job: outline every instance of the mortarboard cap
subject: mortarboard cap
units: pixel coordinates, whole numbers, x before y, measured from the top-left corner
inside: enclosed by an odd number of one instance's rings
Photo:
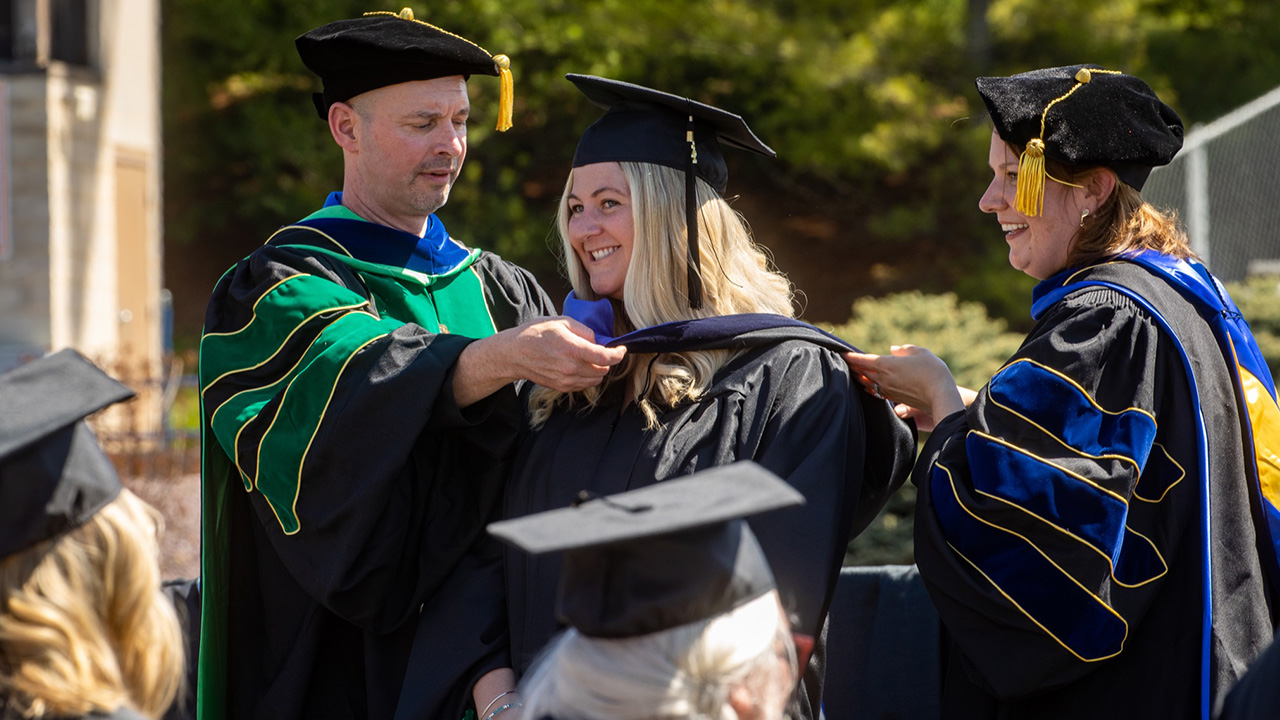
[[[564,561],[556,605],[558,619],[590,637],[616,638],[647,634],[724,614],[776,588],[766,557],[743,517],[804,503],[803,496],[787,483],[753,462],[743,461],[635,490],[591,500],[572,506],[491,524],[490,533],[530,553],[564,552]]]
[[[567,74],[567,78],[590,100],[608,112],[583,132],[571,166],[576,167],[604,162],[640,162],[658,164],[686,172],[686,212],[688,223],[689,300],[692,308],[701,308],[701,285],[698,255],[695,190],[689,174],[702,179],[722,194],[727,186],[727,170],[720,144],[776,158],[776,153],[755,135],[740,116],[688,98],[629,83],[594,76]]]
[[[336,21],[310,31],[298,37],[295,43],[304,64],[323,79],[324,92],[312,96],[321,119],[327,119],[329,106],[375,89],[399,83],[459,75],[485,74],[500,77],[501,85],[498,131],[505,131],[511,127],[513,88],[509,57],[493,54],[467,39],[417,19],[409,7],[397,12],[370,12],[359,18]]]
[[[1146,83],[1131,75],[1093,65],[1076,65],[1036,70],[1007,77],[981,77],[976,80],[977,89],[988,110],[998,135],[1007,142],[1026,147],[1020,158],[1016,202],[1018,211],[1033,217],[1041,213],[1044,178],[1048,177],[1042,160],[1046,157],[1079,167],[1105,166],[1115,171],[1120,180],[1140,191],[1153,167],[1169,164],[1183,143],[1183,124],[1176,111],[1161,101]]]
[[[0,406],[5,409],[0,418],[0,557],[5,557],[80,526],[119,494],[121,484],[117,474],[83,419],[96,411],[135,395],[130,389],[114,380],[74,350],[67,349],[44,357],[0,375]]]

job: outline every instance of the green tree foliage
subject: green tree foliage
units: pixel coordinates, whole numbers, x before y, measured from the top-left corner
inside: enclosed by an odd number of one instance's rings
[[[1260,349],[1271,371],[1273,378],[1280,378],[1280,276],[1264,276],[1252,278],[1243,283],[1233,283],[1228,286],[1228,291],[1241,313],[1248,322]]]
[[[566,71],[599,74],[671,89],[739,111],[780,155],[778,161],[731,155],[732,191],[742,196],[739,206],[781,257],[794,257],[787,270],[802,288],[822,286],[807,305],[813,318],[837,319],[855,296],[916,288],[983,300],[1000,316],[1025,323],[1025,283],[996,259],[1002,246],[996,225],[974,208],[987,178],[985,151],[989,132],[972,85],[974,76],[1089,60],[1143,75],[1192,122],[1204,121],[1269,89],[1280,74],[1280,8],[1268,0],[973,0],[536,0],[441,0],[411,4],[420,18],[458,32],[513,60],[517,92],[516,128],[502,135],[492,130],[497,84],[491,77],[472,79],[471,153],[443,220],[457,235],[555,278],[552,215],[577,137],[599,113],[561,78]],[[162,0],[166,134],[166,233],[174,252],[210,254],[212,279],[281,224],[307,213],[341,183],[341,157],[309,103],[320,83],[299,63],[292,39],[308,28],[377,8],[364,1]],[[847,275],[844,283],[824,282],[833,271]],[[179,303],[187,302],[186,287],[174,287]],[[870,273],[878,262],[894,272]]]
[[[990,318],[981,304],[958,300],[955,294],[925,295],[918,291],[877,298],[864,298],[854,302],[849,322],[826,329],[869,353],[887,353],[891,345],[912,344],[928,348],[946,362],[960,386],[980,388],[1017,349],[1022,339],[1020,334],[1009,332],[1003,320]],[[851,543],[846,554],[846,563],[860,565],[913,563],[912,538],[916,488],[908,483],[892,497],[879,517]]]

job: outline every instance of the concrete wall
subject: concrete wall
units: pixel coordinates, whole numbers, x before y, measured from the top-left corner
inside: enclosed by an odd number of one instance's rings
[[[158,0],[120,0],[91,3],[90,27],[98,30],[90,39],[90,68],[47,60],[39,22],[16,23],[18,33],[36,33],[16,45],[31,50],[31,58],[14,63],[0,77],[8,123],[7,158],[0,158],[0,171],[7,171],[11,219],[8,251],[0,242],[0,370],[31,355],[73,346],[139,389],[161,372],[161,231],[161,162],[159,20]],[[19,2],[19,12],[39,13],[45,3]],[[158,410],[145,410],[146,426],[158,423]],[[144,396],[142,406],[159,400]]]

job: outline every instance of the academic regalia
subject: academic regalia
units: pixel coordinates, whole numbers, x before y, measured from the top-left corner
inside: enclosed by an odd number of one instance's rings
[[[1240,681],[1234,685],[1226,696],[1222,706],[1215,715],[1216,720],[1273,720],[1280,716],[1280,644],[1273,641],[1267,650],[1253,663]]]
[[[281,231],[221,278],[210,301],[201,349],[200,380],[204,426],[204,530],[201,692],[204,717],[222,717],[216,706],[224,699],[227,718],[392,717],[399,701],[413,703],[415,717],[461,718],[474,681],[487,671],[507,665],[500,552],[483,528],[496,514],[520,415],[510,388],[461,410],[451,394],[456,359],[471,340],[549,313],[553,308],[530,274],[486,252],[466,249],[452,239],[433,215],[424,238],[358,219],[333,198],[325,209]],[[226,670],[226,695],[215,694],[218,670]],[[415,637],[426,646],[409,667]]]
[[[775,573],[781,597],[798,619],[795,631],[818,637],[818,646],[804,681],[809,717],[816,717],[821,688],[826,612],[849,539],[871,521],[904,478],[913,459],[914,435],[885,402],[868,397],[851,381],[847,366],[834,349],[844,347],[839,340],[790,318],[746,315],[703,319],[643,330],[612,341],[634,352],[721,347],[743,350],[719,371],[702,399],[659,412],[657,429],[650,429],[634,403],[624,405],[617,386],[591,412],[561,410],[522,440],[507,498],[506,517],[516,517],[569,504],[583,489],[602,496],[642,487],[739,460],[752,460],[783,478],[804,496],[806,504],[749,520]],[[553,611],[561,560],[556,556],[528,556],[513,550],[506,554],[513,665],[522,674],[542,647],[561,627]]]
[[[74,350],[66,349],[38,359],[0,375],[0,405],[5,411],[0,417],[0,560],[32,549],[40,543],[55,540],[89,522],[95,514],[117,499],[123,487],[116,471],[84,419],[106,407],[133,397],[135,392],[110,377]],[[125,706],[112,711],[94,710],[81,717],[85,720],[144,720],[143,716]],[[25,716],[9,706],[5,695],[7,689],[0,688],[0,720],[18,720]]]
[[[775,155],[736,114],[674,94],[595,76],[567,75],[569,80],[605,113],[582,134],[572,163],[575,168],[605,162],[642,162],[685,172],[685,282],[674,279],[676,290],[684,289],[691,319],[641,329],[608,343],[636,355],[723,348],[741,351],[719,370],[700,399],[660,410],[653,430],[637,406],[624,400],[624,381],[610,385],[594,409],[559,408],[521,443],[505,507],[508,518],[566,505],[582,490],[609,495],[741,460],[753,460],[781,477],[804,495],[807,504],[750,521],[777,577],[780,595],[797,617],[796,631],[816,637],[817,649],[805,672],[804,716],[819,716],[827,609],[849,539],[869,522],[904,478],[914,450],[914,435],[883,400],[872,400],[853,384],[840,352],[851,348],[831,336],[788,317],[758,314],[704,315],[701,277],[710,270],[701,263],[695,183],[699,180],[724,193],[728,175],[721,144],[770,157]],[[560,567],[559,557],[528,557],[511,551],[506,558],[513,664],[519,674],[560,627],[552,610]],[[575,299],[566,305],[566,314],[581,315],[600,341],[616,333],[608,300]],[[590,307],[599,308],[603,314],[587,318]]]
[[[539,556],[554,552],[562,559],[555,601],[555,615],[588,642],[636,639],[724,616],[777,589],[774,573],[746,517],[773,514],[805,504],[801,492],[754,462],[742,461],[650,486],[603,496],[586,493],[569,505],[490,525],[490,532],[524,552]],[[645,710],[630,692],[611,693],[608,686],[591,693],[594,707],[566,706],[563,698],[542,701],[544,705],[525,709],[526,716],[537,719],[611,717],[621,709],[634,716]],[[526,690],[535,706],[541,682],[543,691],[560,684],[582,682],[576,670],[573,678],[555,677],[559,667],[553,651]],[[775,634],[762,622],[749,637],[735,637],[736,650],[747,657],[774,649]],[[678,656],[665,658],[670,666],[636,667],[635,671],[656,689],[653,678],[678,673],[680,648],[670,649]],[[700,677],[697,682],[700,693],[729,690],[719,684],[728,678]],[[653,716],[671,716],[674,697],[654,698]],[[671,677],[666,691],[695,684],[685,677]],[[600,647],[624,654],[630,649],[625,644]],[[769,609],[776,623],[778,611]]]
[[[1212,300],[1214,286],[1198,266],[1149,252],[1050,277],[1036,288],[1035,327],[1021,347],[983,389],[969,409],[943,419],[927,442],[913,478],[919,489],[915,529],[916,556],[922,575],[953,643],[944,691],[944,718],[1194,717],[1224,693],[1271,637],[1274,607],[1266,582],[1274,552],[1253,513],[1262,513],[1248,479],[1253,447],[1233,383],[1237,364],[1226,359],[1206,318],[1230,315],[1230,302],[1216,313],[1188,300],[1196,290]],[[1255,387],[1252,405],[1275,404],[1265,387]],[[1205,612],[1206,583],[1212,601],[1211,618]],[[1212,554],[1205,554],[1206,519]]]

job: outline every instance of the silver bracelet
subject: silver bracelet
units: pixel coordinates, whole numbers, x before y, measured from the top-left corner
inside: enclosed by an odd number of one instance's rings
[[[499,707],[485,717],[485,720],[491,720],[501,713],[509,709],[517,707],[523,707],[523,703],[517,701],[512,703],[505,704]]]
[[[490,702],[480,714],[482,716],[490,710],[498,700],[507,695],[508,695],[518,692],[514,690],[509,690],[502,693],[493,698]],[[485,720],[488,720],[487,716]]]

